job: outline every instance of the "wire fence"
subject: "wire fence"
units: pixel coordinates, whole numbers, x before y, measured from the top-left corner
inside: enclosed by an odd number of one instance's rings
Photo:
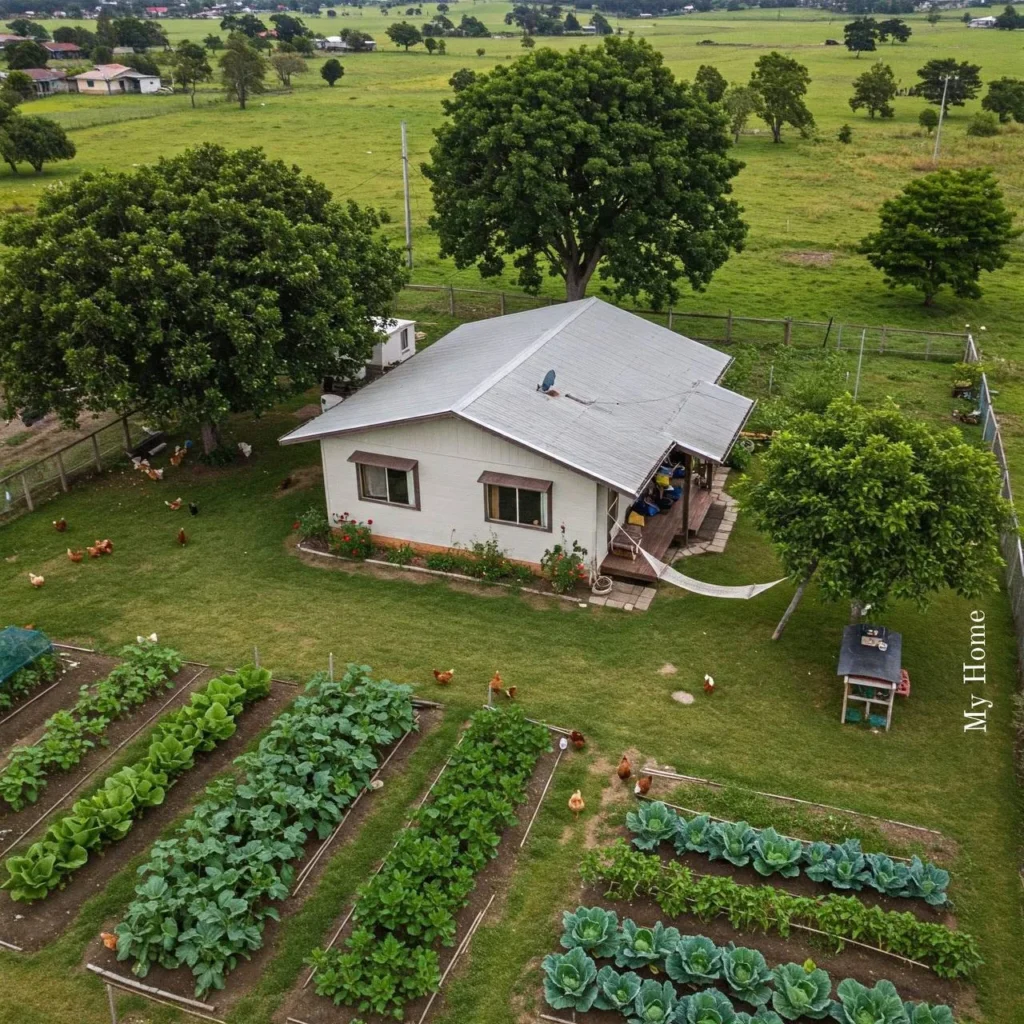
[[[131,415],[117,419],[63,447],[0,477],[0,524],[69,491],[74,482],[93,476],[126,457],[126,452],[136,446],[148,433]]]

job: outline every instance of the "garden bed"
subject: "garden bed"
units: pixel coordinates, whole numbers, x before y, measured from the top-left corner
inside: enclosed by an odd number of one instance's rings
[[[0,938],[27,951],[36,950],[53,940],[73,921],[84,903],[99,892],[136,856],[147,848],[179,817],[189,808],[203,787],[229,767],[232,760],[246,749],[251,740],[296,696],[296,687],[276,680],[271,683],[270,693],[247,708],[239,715],[235,733],[209,753],[197,753],[194,766],[181,775],[160,805],[148,808],[124,838],[107,848],[102,854],[90,857],[89,862],[69,878],[66,887],[34,903],[14,902],[6,891],[0,891]],[[206,669],[189,690],[193,693],[216,674]],[[23,846],[40,837],[45,828],[44,822],[19,845]],[[61,809],[67,812],[71,804],[70,799]]]
[[[217,1008],[217,1013],[226,1013],[258,983],[276,954],[282,923],[299,911],[305,902],[315,894],[317,882],[338,850],[357,835],[366,819],[374,810],[373,794],[369,791],[350,811],[328,841],[320,840],[314,832],[305,844],[302,857],[292,862],[296,870],[289,897],[274,904],[280,915],[280,921],[268,920],[262,934],[262,945],[251,953],[249,959],[241,958],[236,968],[226,975],[224,989],[209,992],[201,998]],[[405,771],[406,764],[424,738],[440,725],[444,715],[442,708],[417,708],[418,729],[379,752],[379,763],[383,766],[375,776],[387,786],[388,781]],[[169,969],[153,964],[144,979],[145,984],[185,999],[195,999],[195,978],[187,967]],[[133,978],[130,962],[118,961],[116,952],[108,949],[97,937],[85,949],[84,961],[121,976]],[[331,844],[297,890],[299,872],[326,842]],[[112,931],[122,917],[118,917],[103,926]],[[220,767],[227,767],[230,759],[225,758]]]

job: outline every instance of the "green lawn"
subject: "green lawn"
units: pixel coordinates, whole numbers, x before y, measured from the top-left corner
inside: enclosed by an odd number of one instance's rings
[[[327,571],[304,566],[285,546],[294,517],[321,496],[318,490],[275,496],[278,483],[293,467],[318,461],[315,447],[278,448],[273,441],[296,421],[283,409],[255,423],[235,423],[234,435],[255,444],[252,462],[231,470],[181,469],[157,485],[126,469],[80,489],[0,531],[0,605],[17,623],[30,621],[57,636],[109,648],[151,629],[195,659],[238,664],[258,643],[262,661],[281,674],[299,678],[324,665],[328,651],[435,694],[430,668],[456,666],[457,676],[443,696],[462,714],[480,702],[486,681],[497,667],[537,717],[581,727],[591,740],[589,752],[612,764],[627,746],[688,772],[939,827],[961,843],[954,890],[961,926],[978,934],[988,963],[977,982],[985,1020],[1010,1023],[1024,993],[1019,957],[1023,944],[1016,870],[1021,815],[1010,764],[1014,647],[1007,604],[1001,594],[973,604],[942,594],[926,612],[900,605],[884,616],[888,625],[903,631],[914,696],[897,710],[892,734],[879,736],[840,725],[835,660],[845,609],[806,599],[781,643],[767,639],[791,592],[785,585],[748,604],[711,601],[677,591],[663,592],[647,615],[588,609],[495,591],[483,597],[441,584],[379,579],[365,571]],[[576,784],[596,807],[601,783],[576,759],[554,789],[524,870],[517,875],[502,922],[485,929],[474,946],[473,970],[454,985],[448,1021],[515,1021],[510,999],[534,983],[522,973],[528,960],[549,950],[555,937],[552,909],[571,896],[584,820],[573,826],[563,804]],[[0,1020],[86,1024],[104,1020],[100,993],[70,969],[99,920],[123,900],[130,880],[124,875],[60,944],[29,959],[3,956],[5,983]],[[376,830],[352,857],[353,872],[333,882],[286,933],[286,955],[238,1020],[267,1021],[312,935],[322,929],[385,840]],[[969,611],[984,608],[989,625],[988,696],[994,702],[988,734],[962,733],[966,697],[958,669],[968,652]],[[688,563],[688,572],[730,584],[772,578],[779,572],[772,554],[741,518],[726,554]],[[86,542],[109,535],[117,546],[112,558],[72,566],[62,554],[68,542]],[[675,687],[698,688],[705,671],[720,683],[714,698],[683,709],[668,698]],[[179,494],[200,503],[198,518],[168,512],[163,501]],[[70,532],[58,539],[49,522],[59,514],[67,518]],[[679,676],[664,678],[656,671],[667,660],[680,667]],[[48,577],[39,592],[28,586],[29,570]],[[187,548],[174,543],[180,524],[190,533]]]

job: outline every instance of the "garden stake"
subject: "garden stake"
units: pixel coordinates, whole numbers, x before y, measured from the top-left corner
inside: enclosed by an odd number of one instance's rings
[[[34,696],[29,700],[21,704],[7,716],[0,720],[0,726],[5,724],[23,711],[33,703],[40,698],[51,691],[60,684],[61,680],[59,679],[42,691]]]
[[[134,994],[140,994],[148,996],[159,996],[172,1002],[164,1005],[178,1004],[180,1008],[187,1007],[210,1011],[216,1010],[216,1006],[182,996],[178,996],[163,990],[117,974],[91,963],[86,963],[86,969],[107,981]],[[217,1018],[206,1018],[215,1020]]]
[[[546,796],[561,758],[564,752],[560,748],[555,762],[527,828],[519,845],[519,849],[522,849],[526,842]]]
[[[112,1024],[118,1024],[118,1017],[114,993],[113,986],[108,983],[105,986],[108,999],[108,1004],[110,1012]]]
[[[334,659],[333,652],[329,652],[329,664],[328,666],[329,678],[332,683],[334,680]]]
[[[0,947],[13,951],[18,952],[23,952],[23,948],[7,942],[0,939]]]
[[[493,901],[493,894],[486,908],[478,913],[462,941],[457,948],[439,981],[438,987],[432,994],[419,1019],[418,1024],[423,1024],[438,994],[453,966],[469,944],[486,911]]]

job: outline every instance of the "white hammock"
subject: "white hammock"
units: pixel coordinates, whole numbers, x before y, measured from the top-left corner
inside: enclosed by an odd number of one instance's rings
[[[703,596],[732,599],[750,599],[782,582],[786,577],[769,583],[740,586],[715,585],[694,579],[681,573],[650,555],[647,551],[640,549],[640,553],[645,557],[657,574],[658,578],[679,587]]]

